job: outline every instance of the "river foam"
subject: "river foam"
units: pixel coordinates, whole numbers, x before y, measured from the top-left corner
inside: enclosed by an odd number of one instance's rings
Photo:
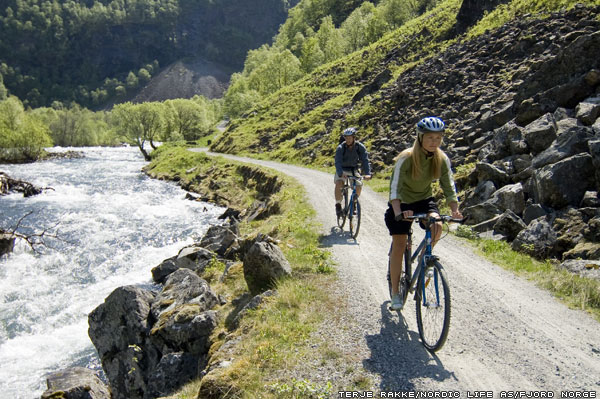
[[[136,148],[85,148],[85,158],[47,161],[26,165],[0,165],[0,169],[12,177],[28,181],[38,186],[53,187],[39,196],[24,198],[19,194],[0,197],[1,226],[6,229],[14,226],[24,214],[34,212],[22,221],[23,233],[32,232],[26,227],[55,228],[62,240],[46,240],[55,249],[41,248],[41,254],[34,254],[24,242],[18,243],[13,254],[0,258],[0,390],[5,398],[38,398],[45,389],[45,374],[74,365],[99,369],[99,361],[87,333],[87,315],[117,287],[130,284],[150,285],[152,268],[204,234],[210,225],[218,223],[217,217],[225,210],[212,205],[185,200],[185,192],[173,183],[150,179],[140,172],[145,162]]]

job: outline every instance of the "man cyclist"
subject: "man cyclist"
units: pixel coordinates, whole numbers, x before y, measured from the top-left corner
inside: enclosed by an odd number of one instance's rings
[[[458,201],[449,158],[440,148],[445,130],[445,123],[439,117],[427,117],[420,120],[416,126],[416,139],[412,148],[403,151],[399,155],[391,176],[390,185],[389,205],[385,215],[385,222],[392,237],[392,248],[390,256],[390,274],[392,289],[392,299],[390,308],[395,311],[403,308],[402,297],[399,293],[399,281],[401,276],[403,258],[412,221],[403,219],[418,213],[425,213],[433,217],[439,217],[439,211],[436,203],[432,195],[432,181],[439,179],[444,194],[452,212],[452,217],[459,219],[463,217],[458,208]],[[442,226],[441,221],[432,226],[432,247],[439,239],[442,232]]]
[[[344,141],[337,146],[335,156],[335,163],[336,173],[334,177],[335,189],[335,203],[336,215],[340,215],[342,211],[342,188],[347,176],[357,176],[358,163],[360,162],[362,171],[365,179],[371,179],[371,169],[367,151],[364,145],[355,139],[357,129],[353,127],[349,127],[343,131]],[[361,181],[357,181],[356,193],[360,196],[362,185]]]

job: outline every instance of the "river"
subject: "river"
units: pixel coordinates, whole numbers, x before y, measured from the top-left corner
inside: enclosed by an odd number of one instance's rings
[[[0,391],[3,398],[28,399],[39,398],[46,388],[45,377],[48,373],[72,366],[81,366],[101,370],[97,354],[88,336],[88,314],[96,307],[117,287],[132,284],[151,287],[151,269],[203,235],[211,224],[219,223],[218,217],[225,209],[208,204],[186,200],[184,191],[175,184],[148,178],[140,170],[146,164],[137,148],[128,147],[112,148],[91,147],[77,150],[84,153],[84,158],[46,161],[23,165],[0,165],[0,169],[13,178],[28,181],[38,186],[53,188],[37,196],[25,198],[19,193],[0,197],[0,227],[10,231],[27,212],[33,212],[22,221],[22,233],[30,232],[27,227],[35,227],[38,231],[47,228],[58,233],[60,240],[47,239],[48,247],[42,247],[39,253],[34,253],[25,242],[18,242],[12,254],[0,258]]]

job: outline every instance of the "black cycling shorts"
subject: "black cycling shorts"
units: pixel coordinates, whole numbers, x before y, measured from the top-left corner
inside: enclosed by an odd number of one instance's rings
[[[404,220],[396,221],[391,203],[389,204],[385,214],[385,222],[391,236],[392,235],[404,235],[409,233],[413,221],[406,221]],[[432,213],[434,212],[439,214],[439,210],[433,197],[412,203],[401,203],[401,211],[412,210],[414,214],[421,213]]]

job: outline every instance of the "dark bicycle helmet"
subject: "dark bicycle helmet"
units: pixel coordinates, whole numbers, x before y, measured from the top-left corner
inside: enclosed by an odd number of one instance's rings
[[[353,127],[348,127],[350,128],[346,128],[343,132],[343,136],[354,136],[356,134],[357,130],[357,129]]]

